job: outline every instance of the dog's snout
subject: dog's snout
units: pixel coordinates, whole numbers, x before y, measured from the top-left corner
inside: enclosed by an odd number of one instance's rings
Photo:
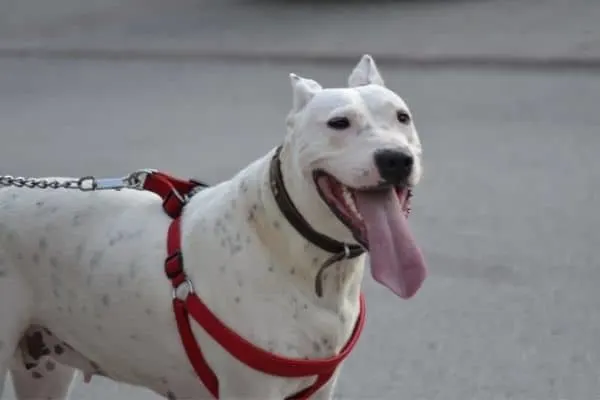
[[[387,183],[396,185],[405,183],[412,171],[414,160],[413,156],[404,151],[395,149],[383,149],[375,152],[374,157],[375,164],[382,179]]]

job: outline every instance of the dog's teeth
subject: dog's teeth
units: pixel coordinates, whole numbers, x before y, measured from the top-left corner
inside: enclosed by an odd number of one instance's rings
[[[344,187],[342,191],[345,202],[348,207],[358,218],[362,219],[362,217],[358,211],[358,210],[354,201],[352,195],[349,190],[345,187]]]
[[[344,198],[348,203],[352,202],[352,197],[349,191],[345,188],[344,188],[342,193],[343,193]]]

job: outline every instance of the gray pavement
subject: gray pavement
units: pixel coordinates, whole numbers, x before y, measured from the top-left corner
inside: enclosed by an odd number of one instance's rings
[[[591,73],[403,69],[382,67],[387,83],[405,97],[414,111],[425,149],[425,179],[416,194],[412,223],[431,267],[431,276],[416,299],[403,302],[367,278],[365,283],[369,312],[366,331],[358,347],[345,366],[338,393],[339,399],[488,400],[592,400],[600,398],[600,293],[599,244],[600,150],[600,78]],[[328,86],[343,85],[351,67],[249,63],[241,65],[219,62],[132,62],[1,59],[0,64],[0,172],[25,175],[120,175],[135,168],[151,166],[184,176],[194,176],[214,182],[224,179],[278,143],[284,132],[283,120],[290,104],[289,71],[312,77]],[[155,399],[145,391],[95,378],[90,385],[77,384],[74,399]]]
[[[534,65],[539,68],[567,64],[600,67],[600,2],[596,0],[399,0],[346,1],[286,0],[96,0],[0,0],[0,55],[49,54],[75,57],[179,57],[183,58],[216,57],[267,59],[307,59],[318,61],[345,60],[361,52],[370,52],[379,58],[380,62],[446,64],[474,63],[487,66],[503,64]]]

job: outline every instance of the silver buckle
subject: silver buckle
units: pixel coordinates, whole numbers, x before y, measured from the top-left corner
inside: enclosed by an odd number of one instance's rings
[[[145,182],[145,181],[150,175],[154,174],[157,170],[148,168],[142,169],[135,171],[123,179],[127,187],[133,189],[137,189],[142,190]]]
[[[194,289],[193,285],[190,279],[186,278],[183,282],[176,287],[172,289],[172,299],[178,299],[183,301],[191,294],[195,292]],[[182,292],[182,288],[183,290],[184,288],[183,293]]]
[[[344,259],[346,259],[350,258],[350,249],[348,245],[349,244],[344,244]]]

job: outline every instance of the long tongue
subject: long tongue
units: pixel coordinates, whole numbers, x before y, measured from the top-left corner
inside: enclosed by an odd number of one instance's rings
[[[400,199],[394,190],[389,190],[373,192],[357,191],[356,196],[357,207],[362,216],[366,226],[369,248],[371,272],[374,279],[388,288],[402,298],[410,298],[417,292],[426,276],[426,265],[422,254],[411,233],[401,205],[405,199]],[[405,190],[403,197],[407,195]]]

